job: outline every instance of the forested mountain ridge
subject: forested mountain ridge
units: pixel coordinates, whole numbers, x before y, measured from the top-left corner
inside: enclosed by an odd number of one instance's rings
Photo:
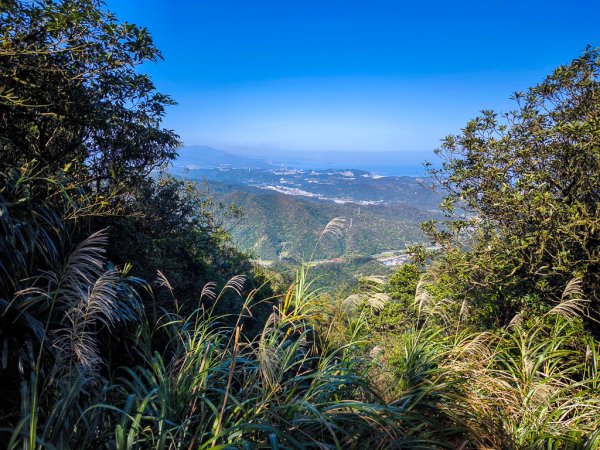
[[[308,259],[317,242],[320,232],[332,218],[340,217],[345,219],[343,237],[336,243],[330,243],[324,248],[319,249],[314,256],[319,259],[343,256],[347,254],[364,255],[371,255],[391,250],[403,250],[407,245],[424,242],[426,237],[419,227],[420,223],[436,216],[413,207],[404,205],[359,205],[351,203],[341,204],[314,202],[275,192],[248,193],[237,191],[215,198],[225,203],[230,203],[242,207],[242,217],[227,225],[234,241],[244,250],[261,259],[271,260],[281,258]]]

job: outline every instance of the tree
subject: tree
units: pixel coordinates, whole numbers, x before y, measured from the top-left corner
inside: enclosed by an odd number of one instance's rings
[[[2,2],[0,13],[0,159],[4,165],[15,165],[35,159],[52,171],[74,161],[85,166],[87,174],[94,180],[97,190],[111,185],[135,182],[175,155],[178,139],[173,132],[160,127],[166,106],[174,104],[169,97],[157,91],[148,76],[136,72],[135,67],[145,62],[155,62],[162,58],[146,28],[119,21],[104,8],[100,0],[57,0],[41,1],[10,0]]]
[[[180,180],[163,173],[156,177],[147,179],[134,190],[128,191],[132,198],[120,216],[106,217],[100,227],[110,226],[114,237],[107,251],[113,260],[121,262],[126,261],[133,265],[132,273],[148,281],[156,279],[157,269],[166,276],[174,291],[167,296],[168,303],[172,304],[172,295],[182,300],[195,299],[206,282],[217,282],[220,286],[236,274],[246,274],[248,279],[252,279],[251,271],[252,265],[245,255],[239,253],[232,245],[228,234],[223,228],[222,223],[227,217],[239,215],[239,210],[214,202],[207,190],[203,190],[194,182]]]
[[[600,334],[596,320],[600,314],[600,60],[598,49],[588,48],[582,56],[557,69],[541,83],[525,92],[514,93],[517,109],[503,115],[487,110],[466,125],[461,134],[446,137],[437,153],[444,161],[442,169],[429,169],[446,193],[442,206],[450,217],[441,231],[432,222],[426,225],[426,231],[449,250],[444,267],[455,274],[464,295],[478,296],[479,301],[495,303],[490,313],[503,325],[532,297],[539,308],[558,300],[568,281],[576,276],[582,279],[585,293],[590,303],[589,328]]]
[[[390,277],[388,283],[388,291],[391,297],[395,299],[400,300],[406,305],[411,303],[414,299],[417,286],[422,273],[416,264],[402,264]]]

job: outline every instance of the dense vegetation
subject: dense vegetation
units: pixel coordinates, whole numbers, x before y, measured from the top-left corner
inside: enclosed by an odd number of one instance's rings
[[[387,267],[377,260],[367,256],[349,256],[342,259],[338,258],[331,260],[302,262],[301,260],[286,259],[272,264],[266,270],[280,275],[285,283],[291,283],[298,268],[304,265],[310,266],[311,286],[316,290],[324,292],[335,297],[348,295],[358,288],[362,277],[377,277],[384,279],[390,276],[394,271],[393,267]]]
[[[597,449],[600,445],[600,352],[596,338],[598,310],[600,110],[600,55],[592,48],[525,94],[517,94],[518,108],[501,123],[488,111],[443,144],[448,160],[438,177],[448,197],[444,204],[449,213],[459,213],[439,229],[430,222],[424,227],[444,248],[435,256],[415,247],[414,264],[404,265],[387,280],[365,276],[352,296],[338,300],[315,289],[311,268],[301,267],[281,295],[231,244],[221,225],[225,211],[194,185],[161,174],[156,170],[176,154],[177,135],[160,127],[165,107],[173,103],[136,70],[137,65],[161,58],[146,29],[116,20],[98,0],[10,1],[1,3],[0,93],[0,444],[8,449],[363,448]],[[333,220],[316,236],[319,246],[342,232],[340,220]]]
[[[515,93],[516,110],[501,115],[489,110],[468,123],[460,135],[447,137],[438,152],[445,160],[443,169],[431,171],[447,193],[442,205],[450,217],[441,232],[431,222],[425,227],[432,237],[447,248],[446,256],[439,262],[441,270],[455,281],[454,291],[463,298],[475,299],[483,321],[505,326],[524,307],[542,312],[553,306],[570,280],[577,276],[589,305],[585,319],[587,327],[598,337],[600,333],[600,144],[599,136],[600,92],[598,50],[588,49],[583,55],[567,66],[560,67],[543,82],[524,93]]]

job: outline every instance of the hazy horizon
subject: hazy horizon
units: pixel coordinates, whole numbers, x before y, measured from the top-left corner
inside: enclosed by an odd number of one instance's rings
[[[205,162],[210,159],[213,150],[254,160],[264,162],[273,166],[282,166],[292,168],[309,170],[346,169],[365,170],[378,175],[393,176],[423,176],[427,174],[423,163],[428,162],[438,166],[439,160],[432,152],[428,153],[414,151],[410,152],[399,152],[347,151],[295,152],[291,151],[283,152],[273,149],[218,148],[210,146],[196,145],[192,146],[184,146],[180,151],[180,157],[176,160],[183,165],[203,165],[199,160]]]
[[[268,149],[282,153],[348,151],[387,151],[430,154],[447,134],[456,133],[482,109],[506,111],[514,107],[510,95],[542,81],[553,69],[579,56],[586,46],[600,44],[597,2],[578,0],[569,3],[537,0],[517,4],[503,1],[410,3],[385,0],[346,2],[341,0],[293,2],[224,0],[217,2],[182,0],[164,3],[158,0],[107,0],[107,5],[119,18],[147,26],[166,60],[141,67],[150,75],[158,88],[180,104],[167,109],[164,125],[180,134],[185,145],[204,145],[231,150]]]

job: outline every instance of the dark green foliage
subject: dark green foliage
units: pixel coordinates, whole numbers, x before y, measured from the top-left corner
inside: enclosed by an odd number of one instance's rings
[[[0,297],[7,299],[18,289],[21,280],[29,275],[32,268],[36,266],[46,267],[57,262],[64,229],[64,217],[55,211],[47,197],[47,190],[52,181],[38,178],[34,184],[30,181],[35,178],[35,165],[32,167],[15,167],[7,168],[0,172],[0,202],[1,207],[0,222],[0,233],[2,237],[0,241]],[[53,202],[58,204],[60,197]]]
[[[178,144],[177,137],[173,132],[159,128],[165,107],[174,103],[166,95],[157,92],[148,76],[135,72],[136,66],[145,62],[154,62],[161,58],[146,28],[117,21],[98,0],[68,0],[37,2],[11,0],[2,2],[0,21],[0,158],[2,164],[17,165],[36,158],[42,166],[54,171],[72,161],[87,165],[86,175],[92,179],[97,189],[115,185],[129,184],[144,177],[153,169],[175,155],[174,149]]]
[[[413,313],[406,307],[406,305],[396,301],[391,301],[384,305],[381,310],[375,310],[371,308],[367,309],[366,319],[371,330],[381,333],[389,332],[393,333],[393,332],[401,329],[406,325],[408,316]]]
[[[390,277],[388,283],[388,292],[391,297],[395,299],[400,300],[405,303],[412,301],[414,298],[418,282],[422,274],[421,270],[414,264],[402,264]]]
[[[525,92],[515,94],[516,110],[502,115],[489,111],[468,123],[460,135],[447,137],[437,153],[446,160],[442,170],[430,170],[448,193],[442,205],[452,218],[441,232],[432,223],[426,224],[426,230],[441,244],[452,249],[443,260],[441,271],[447,271],[454,280],[458,295],[479,299],[494,317],[503,325],[522,307],[522,299],[533,293],[546,308],[557,301],[566,283],[574,276],[583,278],[585,295],[591,300],[590,313],[596,320],[600,311],[600,190],[600,57],[597,49],[588,49],[581,57],[558,69],[541,83]],[[598,334],[600,330],[591,319],[587,324]]]
[[[219,281],[223,283],[236,273],[241,273],[249,269],[249,262],[235,251],[229,242],[228,237],[221,225],[225,211],[213,203],[212,199],[195,184],[178,180],[162,173],[158,178],[150,178],[141,183],[124,207],[123,215],[106,219],[106,225],[110,225],[112,238],[109,253],[114,260],[120,262],[129,261],[135,273],[147,280],[155,280],[158,269],[167,277],[178,298],[188,299],[196,295],[207,281]]]

